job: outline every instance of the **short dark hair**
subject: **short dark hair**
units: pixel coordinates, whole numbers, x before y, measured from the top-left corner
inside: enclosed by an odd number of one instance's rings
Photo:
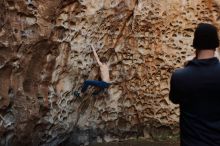
[[[102,63],[107,63],[108,61],[106,57],[101,57],[100,60]]]
[[[204,49],[216,49],[219,45],[219,40],[217,28],[214,25],[206,23],[199,23],[194,33],[193,45],[192,45],[194,48],[199,50]]]

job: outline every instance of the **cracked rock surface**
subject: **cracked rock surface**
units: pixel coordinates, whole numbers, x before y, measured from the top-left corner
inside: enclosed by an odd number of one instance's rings
[[[216,0],[15,0],[0,0],[0,11],[0,146],[32,146],[87,145],[93,143],[123,140],[131,138],[142,137],[153,140],[172,138],[178,134],[178,106],[172,104],[168,99],[170,75],[174,69],[182,66],[187,57],[193,55],[192,41],[194,28],[201,22],[208,22],[220,27],[220,2]],[[90,49],[89,44],[96,46],[99,57],[106,57],[111,61],[110,76],[114,82],[107,91],[95,96],[90,95],[96,88],[90,88],[85,96],[77,99],[72,93],[79,89],[85,79],[99,79],[99,68]]]

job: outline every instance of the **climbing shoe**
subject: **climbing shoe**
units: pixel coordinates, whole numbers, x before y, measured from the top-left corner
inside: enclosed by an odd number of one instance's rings
[[[78,91],[74,91],[74,95],[77,97],[80,97],[80,93]]]

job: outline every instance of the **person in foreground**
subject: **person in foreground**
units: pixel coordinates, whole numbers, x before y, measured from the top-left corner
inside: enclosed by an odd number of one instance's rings
[[[219,47],[219,41],[217,29],[216,27],[210,24],[204,23],[200,23],[197,27],[194,33],[193,47],[195,48],[195,58],[187,63],[184,68],[178,69],[173,73],[171,77],[169,99],[174,103],[180,105],[180,134],[181,146],[220,146],[220,64],[218,59],[214,56],[216,48]]]
[[[75,91],[74,94],[75,96],[79,97],[84,93],[85,93],[89,86],[93,86],[101,88],[100,89],[100,90],[93,93],[93,95],[97,95],[101,92],[105,90],[104,89],[108,88],[111,84],[110,82],[109,71],[109,65],[108,60],[104,57],[103,57],[99,59],[98,54],[97,54],[95,49],[93,45],[91,45],[93,52],[93,53],[98,64],[100,69],[101,77],[102,81],[96,80],[88,80],[84,81],[83,85],[82,85],[80,93],[79,91]]]

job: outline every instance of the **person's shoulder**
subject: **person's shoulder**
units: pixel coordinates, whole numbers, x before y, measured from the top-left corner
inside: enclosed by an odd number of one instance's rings
[[[220,61],[218,61],[217,64],[218,67],[220,67]]]
[[[99,67],[104,68],[109,68],[109,64],[105,63],[103,63],[99,65],[101,66]]]
[[[183,68],[179,68],[174,70],[173,74],[182,74],[188,69],[185,67]]]
[[[216,71],[220,72],[220,62],[218,62],[215,66],[215,71]]]
[[[188,67],[183,67],[185,68],[179,68],[175,70],[172,74],[172,77],[175,78],[182,77],[188,73]]]

